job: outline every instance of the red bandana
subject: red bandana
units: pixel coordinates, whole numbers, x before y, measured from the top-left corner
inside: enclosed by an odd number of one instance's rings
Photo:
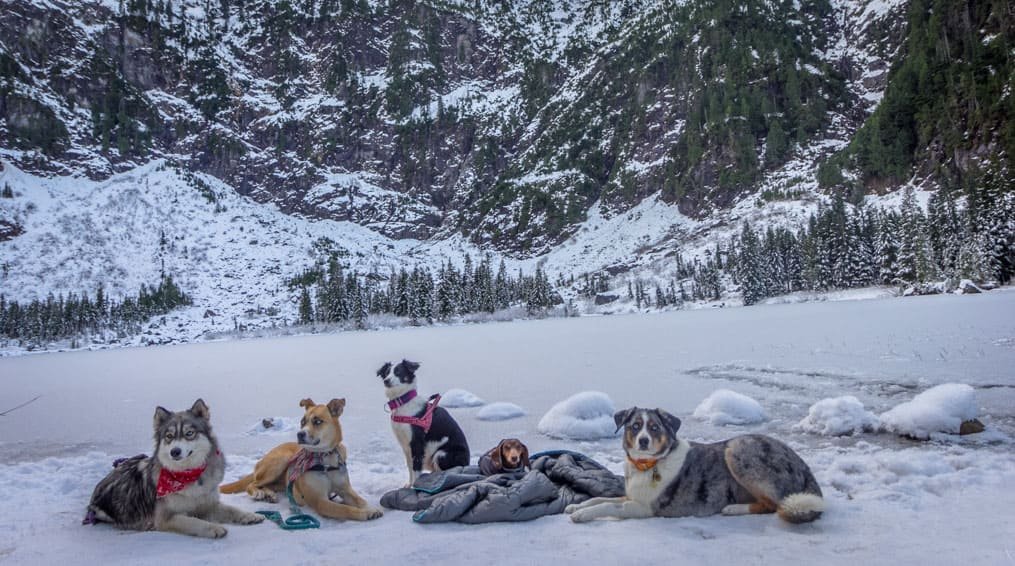
[[[438,394],[433,394],[427,402],[425,414],[421,417],[392,415],[391,417],[394,422],[404,423],[417,426],[423,429],[424,433],[428,432],[432,424],[433,413],[442,397]]]
[[[200,467],[178,471],[173,471],[163,468],[160,471],[157,486],[157,498],[162,498],[168,495],[181,491],[198,480],[207,467],[207,462]]]

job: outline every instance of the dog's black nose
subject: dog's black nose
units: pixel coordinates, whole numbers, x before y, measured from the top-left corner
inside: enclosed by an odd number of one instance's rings
[[[297,434],[298,443],[299,442],[305,442],[306,438],[306,432],[301,430]]]
[[[649,444],[649,439],[647,438],[643,437],[639,439],[639,445],[641,449],[647,448]]]
[[[181,450],[179,447],[175,447],[171,449],[170,454],[173,458],[179,458],[181,454]]]

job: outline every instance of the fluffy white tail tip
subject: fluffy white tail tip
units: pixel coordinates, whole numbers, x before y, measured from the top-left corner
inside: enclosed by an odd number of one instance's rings
[[[819,495],[810,493],[796,493],[788,496],[783,499],[778,508],[778,513],[780,517],[789,522],[794,523],[800,523],[813,521],[820,517],[825,507],[824,499]]]

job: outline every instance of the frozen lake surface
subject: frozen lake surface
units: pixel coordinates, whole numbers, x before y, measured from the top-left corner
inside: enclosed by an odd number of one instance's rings
[[[1011,563],[1015,547],[1015,291],[1004,290],[978,295],[773,305],[632,316],[612,316],[363,332],[100,351],[33,355],[0,359],[0,411],[41,394],[41,399],[0,419],[0,563],[346,563],[365,559],[381,564],[420,561],[487,563],[492,549],[515,554],[520,562],[550,559],[566,563],[619,563],[623,561],[778,563],[799,560],[815,563]],[[568,442],[539,434],[536,424],[549,408],[577,392],[604,391],[619,409],[633,405],[664,408],[683,419],[682,436],[694,440],[718,440],[747,431],[771,434],[791,443],[813,468],[829,502],[825,516],[814,524],[790,527],[772,516],[661,519],[576,525],[560,515],[520,524],[416,526],[408,513],[389,511],[378,521],[360,524],[327,521],[318,532],[282,532],[272,524],[232,528],[225,539],[206,542],[163,533],[135,533],[79,525],[89,495],[114,458],[151,450],[151,419],[156,404],[180,411],[201,396],[211,408],[212,422],[229,462],[227,481],[249,471],[257,457],[276,444],[293,439],[301,399],[347,398],[343,423],[353,485],[372,503],[407,479],[402,456],[388,425],[382,386],[373,373],[384,361],[418,360],[421,394],[463,388],[488,403],[507,402],[525,408],[525,416],[503,421],[477,420],[481,406],[450,409],[468,436],[474,460],[503,437],[520,437],[534,451],[563,447],[587,453],[622,474],[623,453],[618,439]],[[951,382],[973,385],[987,433],[920,443],[881,433],[829,438],[792,431],[813,402],[850,394],[877,416],[934,385]],[[717,427],[690,416],[697,405],[716,389],[729,389],[759,400],[768,420],[755,425]],[[280,432],[258,430],[263,417],[284,417]],[[226,496],[225,500],[248,509],[265,508],[241,496]]]

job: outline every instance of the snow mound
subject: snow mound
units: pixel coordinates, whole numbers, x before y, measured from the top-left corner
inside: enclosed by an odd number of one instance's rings
[[[693,414],[695,418],[720,426],[732,424],[737,425],[753,424],[765,421],[767,418],[760,404],[751,397],[726,389],[718,389],[711,394],[697,406]]]
[[[578,393],[556,404],[542,418],[536,427],[539,432],[551,437],[577,440],[590,440],[615,436],[616,428],[614,419],[615,407],[611,398],[603,392],[587,391]]]
[[[300,419],[291,417],[284,417],[277,416],[265,418],[259,421],[247,431],[249,435],[269,434],[290,433],[294,433],[300,429],[299,423]]]
[[[839,436],[873,430],[877,427],[878,421],[876,416],[865,409],[863,404],[853,395],[822,399],[811,406],[807,416],[792,428],[796,431],[827,436]]]
[[[511,419],[523,416],[527,414],[523,408],[515,404],[506,402],[495,402],[485,406],[476,413],[476,418],[480,420],[489,421],[499,421]]]
[[[475,407],[484,405],[485,403],[482,399],[467,390],[454,388],[448,390],[441,396],[441,406],[448,408],[452,408]]]
[[[978,411],[974,388],[966,384],[946,383],[932,388],[919,394],[910,401],[901,404],[881,415],[880,420],[882,426],[890,432],[927,440],[933,433],[941,432],[951,434],[958,434],[962,422],[976,418]]]

